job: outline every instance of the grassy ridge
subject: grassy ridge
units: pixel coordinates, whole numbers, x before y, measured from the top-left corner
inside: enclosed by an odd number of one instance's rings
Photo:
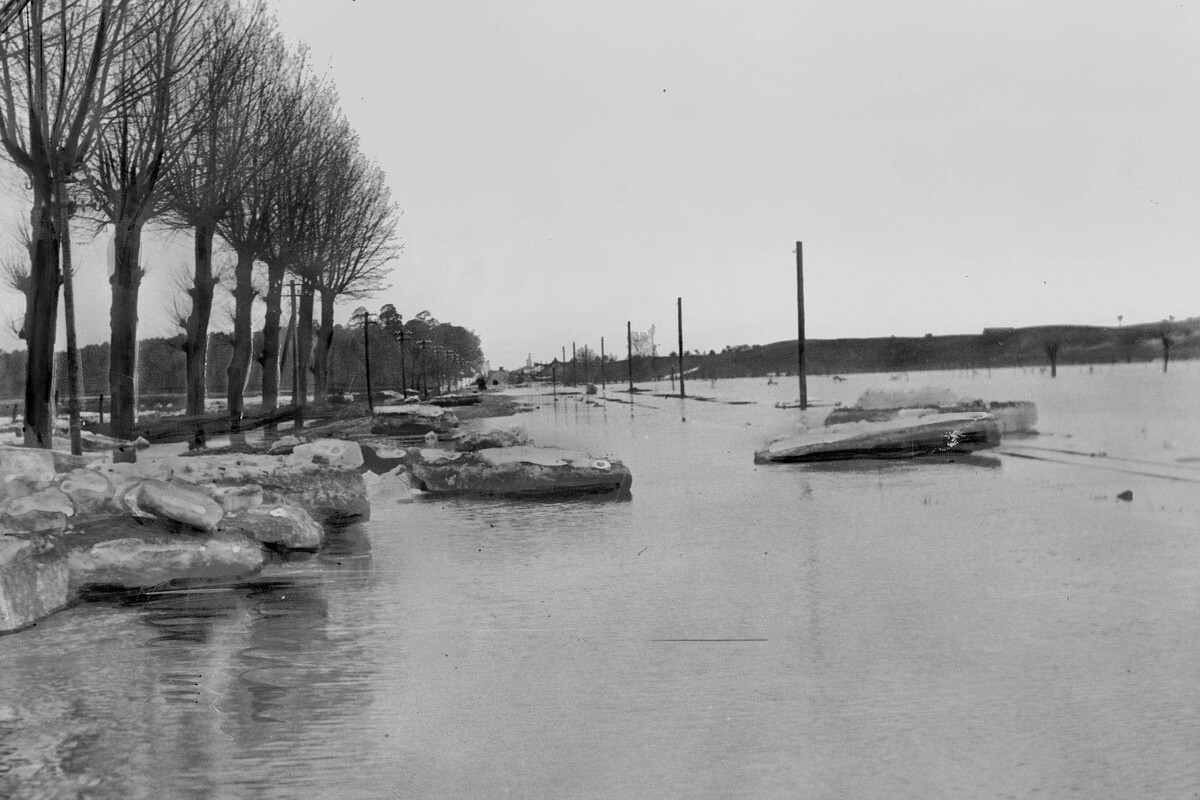
[[[1056,348],[1057,365],[1162,361],[1164,335],[1170,342],[1170,360],[1200,358],[1200,317],[1179,321],[1115,327],[1059,325],[985,330],[979,334],[909,337],[810,339],[805,342],[808,373],[823,374],[1015,367],[1050,367],[1050,348]],[[794,374],[798,371],[796,339],[764,345],[738,345],[717,353],[685,355],[684,370],[700,378],[750,377],[771,374]],[[633,357],[634,380],[646,380],[678,371],[678,359],[674,356]],[[608,382],[619,383],[627,379],[628,365],[624,360],[607,363],[605,369]],[[593,362],[587,372],[592,381],[598,380],[598,367]],[[560,379],[571,379],[570,364],[560,369]],[[578,366],[578,377],[583,378],[583,366]]]

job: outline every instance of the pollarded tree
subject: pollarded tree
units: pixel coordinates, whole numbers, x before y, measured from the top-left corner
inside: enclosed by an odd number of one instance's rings
[[[252,76],[245,79],[244,89],[249,96],[258,98],[241,122],[251,139],[243,155],[244,181],[234,203],[216,223],[218,233],[236,253],[234,272],[234,312],[231,356],[227,371],[228,410],[233,430],[237,431],[244,412],[244,394],[250,374],[254,350],[253,311],[254,301],[260,293],[254,282],[254,264],[265,260],[271,252],[273,223],[280,183],[287,172],[288,155],[300,144],[304,129],[306,64],[303,52],[291,54],[278,30],[272,30],[262,43]],[[273,285],[268,278],[267,294],[274,292],[276,316],[273,321],[277,335],[279,299],[283,288],[281,275]],[[264,390],[263,408],[274,409],[277,397],[278,373],[271,377],[276,390],[268,405]]]
[[[0,10],[3,38],[0,42],[0,140],[8,157],[24,172],[32,190],[30,282],[26,324],[25,439],[27,446],[51,447],[51,409],[59,284],[65,281],[73,450],[79,447],[77,367],[69,267],[65,276],[60,269],[60,242],[67,236],[71,202],[67,188],[84,166],[116,98],[109,75],[115,61],[148,34],[155,20],[130,14],[130,0],[31,0],[27,3],[6,3]]]
[[[197,125],[163,175],[164,203],[171,213],[167,220],[194,233],[194,268],[186,296],[190,302],[183,322],[187,381],[187,414],[202,414],[205,410],[208,336],[215,287],[220,280],[213,270],[213,243],[218,224],[233,210],[252,181],[246,165],[253,160],[250,152],[261,145],[255,125],[248,124],[265,98],[261,73],[271,54],[270,40],[276,31],[261,1],[247,7],[236,0],[222,0],[206,7],[201,21],[192,31],[209,43],[208,50],[180,87],[184,107],[197,109]]]
[[[156,20],[146,35],[123,53],[113,71],[118,99],[98,143],[96,164],[89,183],[90,192],[105,221],[113,226],[114,261],[111,283],[109,387],[112,400],[111,431],[118,439],[132,439],[136,408],[138,295],[144,273],[140,261],[141,236],[146,223],[165,212],[162,177],[198,127],[200,107],[183,103],[191,99],[180,91],[187,75],[198,63],[209,43],[195,32],[203,5],[200,0],[143,0],[134,4],[133,12]]]
[[[339,298],[356,299],[367,297],[384,288],[390,262],[400,252],[395,240],[397,215],[383,171],[375,164],[369,163],[355,148],[344,162],[336,161],[329,177],[329,192],[322,215],[326,235],[331,244],[326,261],[316,275],[316,283],[321,295],[321,326],[316,345],[313,364],[315,404],[324,408],[328,401],[328,356],[334,329],[334,305]]]
[[[28,228],[21,228],[16,238],[21,242],[21,247],[8,250],[0,257],[0,287],[21,295],[24,307],[19,323],[13,320],[9,325],[13,334],[19,339],[25,340],[31,310],[32,288],[30,265],[33,252],[33,245]]]
[[[306,398],[315,287],[314,276],[330,244],[319,221],[319,203],[328,175],[328,166],[335,157],[341,144],[353,135],[339,110],[337,94],[331,87],[311,76],[302,86],[300,98],[305,112],[296,122],[303,129],[297,146],[280,156],[282,173],[275,187],[268,246],[261,259],[267,264],[266,316],[260,361],[263,369],[263,408],[268,409],[277,406],[280,358],[279,343],[279,321],[282,314],[282,290],[287,271],[292,272],[301,281],[295,355],[298,392],[292,403],[302,409]]]

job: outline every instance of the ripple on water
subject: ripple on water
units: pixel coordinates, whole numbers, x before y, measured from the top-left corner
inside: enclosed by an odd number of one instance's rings
[[[642,397],[631,408],[547,403],[521,420],[534,439],[621,457],[636,475],[632,502],[429,499],[401,504],[397,487],[376,486],[372,520],[335,531],[325,552],[275,562],[260,576],[234,587],[95,598],[0,644],[0,796],[173,797],[758,797],[1185,796],[1200,784],[1200,630],[1194,625],[1200,578],[1191,492],[1144,477],[1026,460],[775,468],[752,464],[752,451],[797,419],[772,405],[796,387],[722,381],[704,393],[760,403],[736,406]],[[1183,453],[1200,449],[1188,425],[1170,426],[1195,401],[1200,373],[1153,385],[1156,374],[1138,372],[1123,390],[1108,372],[1093,379],[1064,369],[1056,384],[1011,372],[990,382],[957,375],[919,377],[967,396],[1037,400],[1045,428],[1129,458],[1162,458],[1145,444],[1177,433]],[[813,377],[812,393],[852,402],[871,382],[851,375],[844,383]],[[1124,488],[1135,492],[1130,504],[1113,499]]]

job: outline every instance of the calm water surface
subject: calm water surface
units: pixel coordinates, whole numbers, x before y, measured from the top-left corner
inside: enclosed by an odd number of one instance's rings
[[[373,521],[340,530],[328,552],[273,565],[248,584],[222,590],[93,600],[0,642],[0,796],[60,798],[732,798],[1195,797],[1200,789],[1200,476],[1199,365],[1181,364],[1166,376],[1153,367],[1068,368],[1054,381],[1035,372],[945,373],[810,380],[810,392],[827,402],[850,402],[871,385],[949,385],[962,395],[1038,401],[1043,435],[1013,444],[1043,448],[961,463],[858,465],[850,467],[755,466],[751,453],[771,436],[792,431],[799,414],[772,406],[797,394],[793,381],[688,382],[689,394],[758,401],[748,406],[639,396],[635,405],[537,397],[538,410],[497,423],[523,426],[536,441],[621,457],[635,473],[630,502],[410,501],[394,482],[374,487]]]

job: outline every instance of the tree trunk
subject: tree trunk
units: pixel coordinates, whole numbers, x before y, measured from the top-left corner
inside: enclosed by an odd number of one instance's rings
[[[255,295],[252,283],[254,257],[252,252],[239,250],[235,270],[235,286],[234,293],[235,303],[234,326],[232,341],[232,355],[227,371],[228,380],[227,389],[228,409],[231,421],[231,430],[236,433],[240,431],[240,421],[244,412],[244,392],[248,380],[253,347],[252,314],[253,301]]]
[[[297,374],[298,396],[295,403],[301,410],[307,407],[308,375],[311,364],[311,356],[313,336],[313,312],[315,287],[305,280],[301,288],[294,356]]]
[[[196,226],[194,234],[195,272],[192,286],[188,292],[191,298],[191,310],[185,326],[186,335],[185,349],[187,396],[187,414],[191,416],[205,413],[208,335],[215,283],[212,271],[212,248],[214,229],[212,224],[201,224]]]
[[[316,407],[323,410],[328,407],[328,357],[333,337],[334,319],[334,305],[335,295],[325,291],[321,291],[321,325],[315,348],[313,369],[314,379],[314,399]]]
[[[48,189],[39,198],[36,192],[31,220],[34,249],[31,267],[26,335],[27,349],[24,424],[25,446],[50,449],[52,445],[53,421],[52,403],[53,395],[54,359],[60,277],[58,243]]]
[[[278,405],[279,381],[279,323],[281,316],[281,303],[284,273],[284,265],[268,264],[268,290],[265,298],[266,304],[262,352],[259,360],[262,366],[262,411],[274,411]]]
[[[1046,344],[1046,352],[1050,361],[1051,369],[1051,378],[1056,377],[1057,373],[1057,359],[1059,347],[1057,343]]]
[[[114,273],[110,278],[112,301],[110,313],[110,354],[109,377],[111,400],[111,435],[120,440],[133,440],[137,398],[137,351],[138,295],[143,274],[139,264],[141,223],[122,220],[115,225],[114,242]],[[136,461],[135,448],[127,448],[114,454],[114,460]]]

